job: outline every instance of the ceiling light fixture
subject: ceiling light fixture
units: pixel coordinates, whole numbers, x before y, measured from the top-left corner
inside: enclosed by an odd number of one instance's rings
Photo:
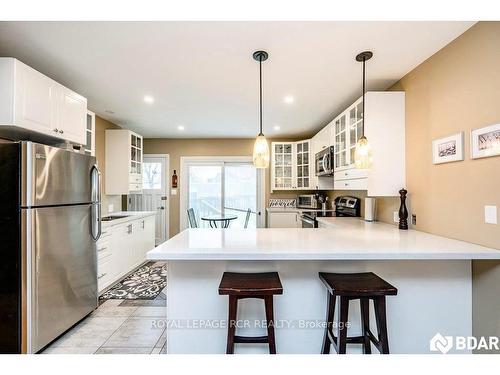
[[[285,96],[283,100],[285,104],[290,104],[294,103],[295,100],[293,96],[289,95],[288,95],[286,96]]]
[[[267,168],[269,165],[269,160],[270,156],[269,147],[266,139],[263,133],[262,120],[262,62],[268,59],[268,53],[264,51],[257,51],[253,53],[253,59],[259,62],[259,89],[260,115],[259,119],[260,127],[260,131],[257,137],[254,145],[253,154],[253,163],[256,168]]]
[[[355,167],[358,169],[367,169],[371,168],[372,162],[372,150],[367,138],[365,137],[364,132],[365,123],[364,120],[366,116],[365,109],[365,85],[366,81],[365,74],[365,62],[371,58],[372,58],[373,54],[371,51],[364,51],[356,56],[356,61],[362,62],[363,66],[362,73],[363,77],[362,84],[362,132],[361,136],[358,140],[355,147],[355,156],[354,154],[355,162]]]
[[[273,129],[276,131],[278,131],[282,128],[278,125],[275,125]]]
[[[185,130],[185,127],[182,125],[178,125],[177,128],[180,132],[181,131]]]
[[[154,98],[152,96],[146,95],[143,99],[145,103],[152,104],[154,102]]]

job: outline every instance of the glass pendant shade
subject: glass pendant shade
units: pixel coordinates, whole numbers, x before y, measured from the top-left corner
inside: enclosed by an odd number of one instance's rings
[[[257,136],[254,146],[253,153],[253,163],[256,168],[268,168],[270,159],[270,153],[267,140],[263,134]]]
[[[356,144],[355,151],[355,167],[358,169],[370,169],[372,165],[372,150],[370,145],[366,137],[362,135],[359,139]]]

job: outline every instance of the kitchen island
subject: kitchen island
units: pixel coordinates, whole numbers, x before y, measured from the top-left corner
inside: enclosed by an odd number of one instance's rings
[[[493,249],[412,230],[400,231],[395,226],[379,223],[368,223],[355,218],[327,218],[328,228],[310,229],[187,229],[148,253],[148,258],[154,260],[168,260],[167,311],[168,353],[225,353],[228,297],[218,295],[218,286],[224,271],[243,272],[278,271],[285,291],[283,295],[274,297],[277,349],[278,353],[320,353],[326,309],[326,291],[318,276],[318,272],[374,272],[399,289],[398,295],[387,299],[388,333],[391,353],[429,353],[429,341],[435,334],[468,336],[472,335],[472,292],[471,259],[500,259],[500,250]],[[263,334],[264,307],[261,300],[245,300],[240,302],[238,319],[243,326],[236,329],[241,335]],[[349,335],[360,334],[359,303],[352,301],[349,312]],[[236,345],[235,353],[267,353],[267,345]],[[362,352],[360,345],[348,345],[348,353]],[[371,323],[375,322],[371,305]]]

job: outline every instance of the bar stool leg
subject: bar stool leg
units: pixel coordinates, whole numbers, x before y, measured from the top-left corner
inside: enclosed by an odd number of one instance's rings
[[[363,351],[364,354],[371,354],[371,341],[369,337],[367,332],[368,332],[370,328],[369,325],[369,299],[367,298],[360,298],[360,307],[362,322],[362,334],[364,338],[364,342]]]
[[[274,329],[273,305],[273,295],[269,295],[264,297],[265,306],[266,314],[266,321],[268,337],[269,350],[270,354],[276,354],[275,334]]]
[[[329,354],[330,352],[331,344],[329,336],[329,332],[333,337],[333,330],[332,332],[333,324],[335,307],[336,297],[329,292],[327,292],[327,306],[326,325],[324,334],[322,350],[321,354]]]
[[[338,332],[337,345],[338,351],[337,349],[338,354],[346,354],[347,334],[348,311],[349,307],[349,298],[342,296],[340,296],[340,305],[338,323]]]
[[[382,350],[382,354],[389,354],[389,350],[387,330],[386,315],[386,300],[384,296],[374,298],[375,313],[378,332],[378,337]]]
[[[237,310],[238,300],[236,296],[229,295],[229,304],[228,325],[227,346],[226,350],[226,354],[234,354],[234,340],[236,329]]]

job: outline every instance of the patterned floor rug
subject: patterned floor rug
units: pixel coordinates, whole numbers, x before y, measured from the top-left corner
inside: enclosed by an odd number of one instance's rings
[[[154,300],[167,285],[167,266],[165,262],[149,262],[141,267],[106,291],[100,298],[104,300],[111,299],[119,299],[134,300],[141,299]]]

